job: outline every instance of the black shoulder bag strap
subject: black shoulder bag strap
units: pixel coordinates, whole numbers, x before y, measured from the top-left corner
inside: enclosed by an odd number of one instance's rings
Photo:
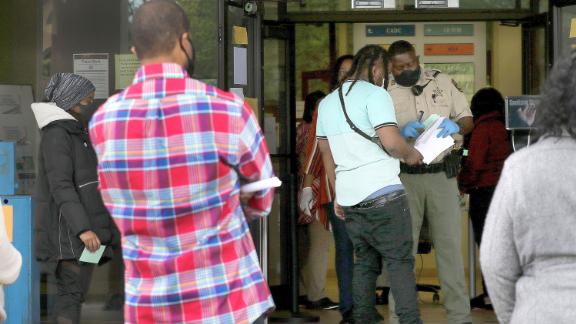
[[[341,85],[338,89],[339,96],[341,104],[341,107],[345,117],[346,121],[351,129],[359,135],[379,146],[385,153],[389,155],[389,154],[384,147],[380,141],[378,137],[372,137],[365,133],[354,124],[349,117],[346,110],[343,93],[342,87]]]

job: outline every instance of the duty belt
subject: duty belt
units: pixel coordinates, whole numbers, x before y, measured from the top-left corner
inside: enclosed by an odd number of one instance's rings
[[[454,150],[449,154],[447,155],[441,163],[435,163],[427,165],[424,164],[420,165],[411,166],[403,163],[401,163],[400,167],[401,173],[410,174],[427,174],[445,172],[448,178],[453,178],[457,176],[460,170],[462,154],[461,150]]]
[[[401,173],[410,174],[424,174],[444,172],[446,168],[446,166],[444,162],[440,162],[442,163],[435,163],[427,165],[426,164],[418,165],[411,166],[401,162],[400,167]]]

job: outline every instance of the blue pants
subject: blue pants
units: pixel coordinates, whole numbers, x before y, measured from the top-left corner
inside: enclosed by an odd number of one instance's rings
[[[338,280],[339,298],[339,303],[341,314],[351,310],[353,306],[352,283],[354,263],[354,254],[353,245],[348,235],[346,228],[346,223],[335,215],[333,203],[323,205],[326,209],[332,229],[335,243],[335,266]]]

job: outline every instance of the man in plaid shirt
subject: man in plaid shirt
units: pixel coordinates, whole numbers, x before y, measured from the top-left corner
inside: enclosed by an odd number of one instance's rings
[[[239,97],[190,78],[184,67],[192,69],[193,48],[188,34],[189,22],[183,10],[172,1],[155,0],[145,3],[135,14],[132,29],[134,49],[142,63],[133,84],[124,91],[110,98],[95,114],[90,124],[90,134],[99,158],[99,173],[102,196],[122,233],[123,254],[126,267],[126,291],[125,322],[130,323],[258,323],[275,306],[259,265],[246,220],[267,216],[274,196],[272,190],[264,190],[240,202],[240,180],[250,182],[273,177],[273,172],[265,141],[252,110]]]

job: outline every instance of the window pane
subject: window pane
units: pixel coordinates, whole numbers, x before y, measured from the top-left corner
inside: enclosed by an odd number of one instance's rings
[[[576,4],[571,6],[567,6],[560,9],[560,18],[558,23],[560,24],[560,32],[558,36],[559,47],[557,55],[562,56],[569,54],[571,50],[576,49],[576,38],[571,37],[571,30],[572,20],[576,18]]]
[[[308,25],[298,24],[295,29],[296,35],[296,56],[295,60],[296,68],[296,100],[300,101],[304,99],[305,93],[303,93],[303,76],[308,72],[320,71],[329,69],[330,62],[329,43],[329,33],[328,24],[316,25]],[[329,91],[329,86],[327,82],[321,83],[317,78],[309,79],[308,86],[309,93],[317,90],[321,90],[325,92]],[[297,116],[299,119],[301,116]]]
[[[130,25],[135,11],[145,1],[141,0],[101,0],[96,2],[91,0],[59,1],[53,0],[45,0],[43,6],[43,62],[42,73],[43,81],[41,87],[45,85],[52,74],[59,72],[73,72],[73,66],[72,55],[80,53],[108,53],[110,62],[110,94],[116,90],[114,68],[114,54],[129,54],[131,45],[130,34]],[[191,37],[195,45],[196,63],[195,77],[214,83],[217,78],[217,1],[187,0],[178,0],[189,16],[191,25]]]

